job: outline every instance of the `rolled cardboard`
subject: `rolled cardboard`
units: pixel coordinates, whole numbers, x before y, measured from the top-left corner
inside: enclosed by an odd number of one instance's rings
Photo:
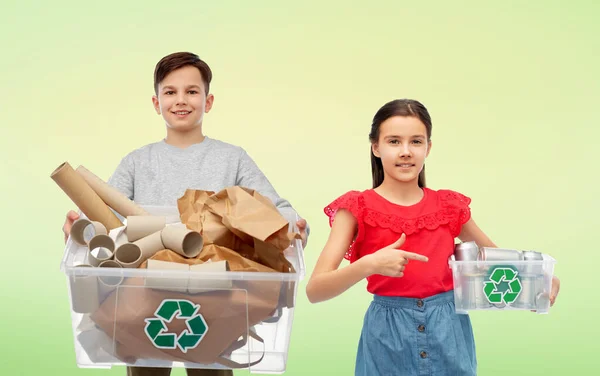
[[[124,278],[120,276],[99,276],[98,281],[99,301],[101,302],[113,291],[124,281]],[[105,268],[121,268],[120,264],[113,260],[107,260],[100,263],[98,267]]]
[[[102,223],[95,221],[90,221],[85,218],[80,218],[74,222],[71,231],[71,236],[74,241],[78,244],[83,246],[87,245],[92,238],[97,235],[107,235],[108,233],[107,229]]]
[[[126,243],[117,248],[114,255],[114,260],[118,263],[124,268],[136,268],[144,261],[142,258],[142,252],[139,246],[131,243]]]
[[[122,227],[117,228],[110,231],[108,235],[115,241],[115,249],[117,249],[124,244],[128,243],[127,237],[125,233],[126,226],[122,226]]]
[[[74,222],[71,228],[70,236],[77,244],[85,246],[88,243],[84,239],[83,233],[85,228],[92,222],[85,218],[80,218]]]
[[[123,225],[117,217],[100,197],[88,184],[80,175],[75,172],[68,162],[63,162],[56,170],[52,172],[51,177],[70,198],[77,207],[92,221],[97,221],[102,223],[109,230]]]
[[[88,263],[94,266],[98,266],[104,261],[112,259],[114,253],[115,247],[114,241],[107,235],[98,235],[90,240],[88,247],[89,248],[88,255]]]
[[[126,233],[129,242],[134,242],[144,237],[152,234],[165,228],[166,224],[166,217],[162,216],[151,216],[127,216],[127,222]]]
[[[124,217],[135,215],[149,215],[146,211],[137,205],[122,193],[105,182],[97,176],[88,170],[83,166],[79,166],[76,171],[108,206],[109,206]]]
[[[83,230],[83,239],[88,245],[91,240],[92,238],[98,235],[107,235],[108,231],[105,226],[101,223],[96,221],[92,221],[90,225],[86,226]]]
[[[157,232],[142,238],[132,243],[139,247],[142,253],[142,262],[150,258],[156,253],[166,248],[162,242],[161,231],[157,231]]]
[[[99,294],[97,278],[96,276],[85,275],[81,276],[73,275],[69,277],[71,297],[72,310],[77,313],[82,313],[84,314],[93,312],[98,308],[100,303],[99,298]],[[81,264],[76,267],[93,267],[92,265],[86,264]]]
[[[164,228],[161,233],[162,242],[165,248],[173,251],[185,257],[192,258],[197,256],[201,252],[203,245],[203,239],[201,234],[195,231],[190,230],[182,226],[175,226],[171,225]]]
[[[203,279],[195,278],[191,275],[188,282],[188,289],[189,293],[200,293],[210,291],[225,289],[232,289],[232,279]],[[213,273],[230,271],[227,260],[222,260],[215,262],[210,261],[201,264],[191,265],[189,270],[196,273],[208,272]]]
[[[182,292],[187,292],[188,284],[187,274],[185,274],[180,278],[160,278],[151,276],[147,276],[145,280],[145,286],[151,288],[159,290]],[[150,259],[147,263],[147,269],[152,270],[176,270],[185,272],[189,271],[189,265],[180,263],[170,262]]]

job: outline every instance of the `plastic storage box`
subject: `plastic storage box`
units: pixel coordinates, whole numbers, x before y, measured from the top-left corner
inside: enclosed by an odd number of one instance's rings
[[[534,310],[540,314],[548,313],[550,308],[549,298],[556,259],[542,253],[543,260],[505,260],[483,261],[479,260],[467,261],[456,261],[453,255],[448,261],[453,273],[455,304],[457,313],[465,314],[474,310]]]
[[[301,240],[295,240],[283,254],[293,266],[295,273],[235,272],[210,272],[85,267],[88,248],[68,239],[60,268],[67,276],[77,366],[84,368],[110,368],[115,365],[129,365],[153,367],[232,369],[240,368],[249,369],[251,373],[281,374],[285,372],[298,284],[304,278],[305,270]],[[167,222],[179,222],[177,208],[144,207],[151,215],[167,216]],[[206,290],[203,286],[214,284],[221,286],[224,282],[230,287]],[[153,304],[152,311],[148,310],[147,304]]]

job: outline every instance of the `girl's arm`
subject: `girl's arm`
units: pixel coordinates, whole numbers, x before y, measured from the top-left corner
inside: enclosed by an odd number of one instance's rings
[[[339,269],[340,264],[353,240],[357,229],[357,221],[349,211],[342,209],[336,213],[328,240],[317,262],[307,286],[306,291],[309,301],[313,303],[324,301],[336,297],[361,280],[372,274],[379,274],[394,277],[402,277],[404,268],[409,259],[427,262],[427,257],[398,249],[404,242],[405,238],[404,233],[396,242],[381,249],[372,254],[362,257],[349,265]]]
[[[469,221],[462,226],[462,229],[458,237],[463,242],[473,241],[480,247],[498,248],[493,242],[478,226],[471,217]]]
[[[351,244],[357,228],[357,222],[353,215],[347,210],[338,210],[336,214],[332,225],[330,234],[325,246],[318,259],[310,279],[307,285],[306,290],[307,295],[310,302],[314,303],[327,300],[339,295],[358,282],[371,274],[369,268],[367,258],[362,258],[351,264],[343,268],[338,270],[346,252]]]
[[[477,225],[472,218],[468,222],[463,225],[461,232],[459,235],[459,239],[464,242],[473,241],[480,247],[498,248]],[[551,306],[553,305],[559,292],[560,288],[560,281],[557,276],[553,276],[550,297]]]

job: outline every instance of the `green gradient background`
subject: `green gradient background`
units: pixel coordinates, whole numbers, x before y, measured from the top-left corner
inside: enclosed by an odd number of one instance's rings
[[[419,98],[430,110],[434,123],[432,152],[427,162],[428,184],[433,188],[452,188],[472,197],[473,217],[495,242],[505,247],[539,250],[554,256],[563,286],[557,303],[548,316],[524,312],[478,312],[471,314],[476,336],[480,375],[538,375],[593,374],[598,368],[598,294],[594,284],[599,261],[597,243],[600,207],[597,194],[600,80],[599,2],[574,0],[568,7],[557,1],[504,2],[499,4],[388,1],[366,6],[364,2],[264,2],[220,1],[136,2],[57,2],[41,6],[41,2],[4,0],[0,14],[0,103],[3,248],[2,297],[0,320],[1,375],[124,375],[124,369],[81,370],[75,364],[65,276],[58,269],[63,250],[61,231],[64,213],[74,206],[48,176],[65,159],[75,166],[82,164],[106,179],[128,151],[164,137],[164,125],[151,107],[153,67],[162,56],[182,49],[199,53],[214,69],[215,108],[205,119],[205,134],[243,146],[261,167],[282,196],[288,198],[313,227],[306,258],[309,273],[328,235],[328,225],[321,208],[346,190],[370,188],[367,133],[374,112],[388,100],[400,97]],[[352,375],[357,339],[370,297],[362,282],[341,297],[312,306],[304,295],[305,279],[300,288],[286,375]]]

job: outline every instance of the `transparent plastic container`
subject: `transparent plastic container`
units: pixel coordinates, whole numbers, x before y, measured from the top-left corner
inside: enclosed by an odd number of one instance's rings
[[[68,238],[61,267],[67,278],[76,358],[77,365],[82,368],[110,368],[116,365],[128,365],[149,367],[232,369],[248,369],[251,373],[280,374],[285,372],[298,284],[304,277],[305,269],[301,240],[295,240],[283,254],[296,271],[292,273],[239,272],[208,272],[86,267],[88,248],[77,244]],[[177,208],[163,207],[143,207],[152,215],[167,216],[167,223],[179,222]],[[289,227],[295,229],[295,222]]]
[[[532,260],[456,261],[453,255],[448,262],[453,274],[456,313],[463,314],[477,310],[534,310],[539,314],[548,314],[550,307],[550,302],[549,298],[556,259],[542,253],[543,260]]]

